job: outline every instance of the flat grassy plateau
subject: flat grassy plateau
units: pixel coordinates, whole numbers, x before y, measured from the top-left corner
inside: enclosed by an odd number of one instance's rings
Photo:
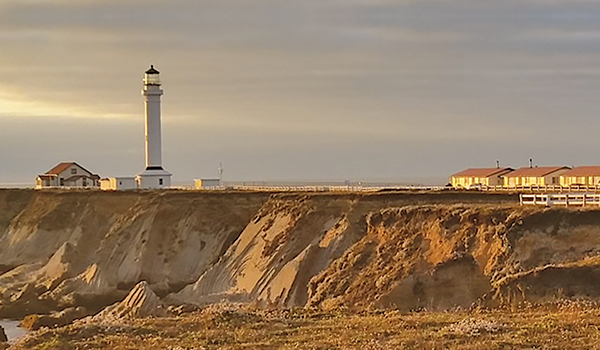
[[[13,348],[20,349],[258,349],[600,349],[600,304],[588,302],[559,301],[541,306],[530,305],[509,309],[489,309],[457,310],[446,312],[432,312],[424,311],[405,313],[393,310],[380,310],[358,311],[342,310],[326,311],[302,309],[276,310],[262,310],[246,306],[217,305],[176,317],[160,318],[147,318],[125,321],[115,324],[101,324],[80,322],[58,329],[44,329],[29,335]]]

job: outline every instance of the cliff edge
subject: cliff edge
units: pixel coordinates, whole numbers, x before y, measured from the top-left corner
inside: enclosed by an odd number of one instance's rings
[[[265,306],[337,308],[390,307],[408,310],[424,308],[431,309],[552,301],[557,298],[599,298],[600,286],[596,285],[600,255],[600,209],[550,209],[519,206],[515,195],[460,192],[405,192],[376,194],[199,192],[168,191],[124,192],[0,190],[0,317],[13,318],[83,307],[92,314],[126,297],[130,290],[141,289],[155,303],[204,305],[221,301],[252,302]]]

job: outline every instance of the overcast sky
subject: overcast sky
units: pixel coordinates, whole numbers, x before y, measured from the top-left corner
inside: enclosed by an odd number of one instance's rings
[[[113,0],[0,0],[0,183],[30,182],[60,161],[74,160],[104,177],[138,174],[144,168],[142,76],[151,63],[160,71],[163,84],[163,166],[174,174],[174,182],[185,182],[198,177],[215,177],[219,163],[223,162],[225,180],[336,180],[443,181],[446,176],[463,168],[495,166],[495,160],[514,167],[525,166],[531,156],[538,165],[569,165],[600,164],[600,0],[456,0],[452,1],[366,0],[213,0]]]

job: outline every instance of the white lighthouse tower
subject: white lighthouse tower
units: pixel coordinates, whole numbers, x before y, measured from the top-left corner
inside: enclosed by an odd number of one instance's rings
[[[161,96],[163,92],[160,81],[159,72],[151,65],[150,69],[145,72],[143,93],[145,105],[145,151],[146,167],[144,171],[137,176],[138,187],[142,189],[157,189],[170,187],[171,181],[171,174],[163,169],[162,164],[161,118]]]

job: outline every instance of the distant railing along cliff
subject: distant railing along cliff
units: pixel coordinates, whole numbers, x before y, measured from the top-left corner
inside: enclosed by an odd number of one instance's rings
[[[561,205],[566,207],[571,206],[600,206],[600,193],[568,193],[546,194],[525,194],[523,192],[520,196],[520,205],[539,205],[550,206]]]

